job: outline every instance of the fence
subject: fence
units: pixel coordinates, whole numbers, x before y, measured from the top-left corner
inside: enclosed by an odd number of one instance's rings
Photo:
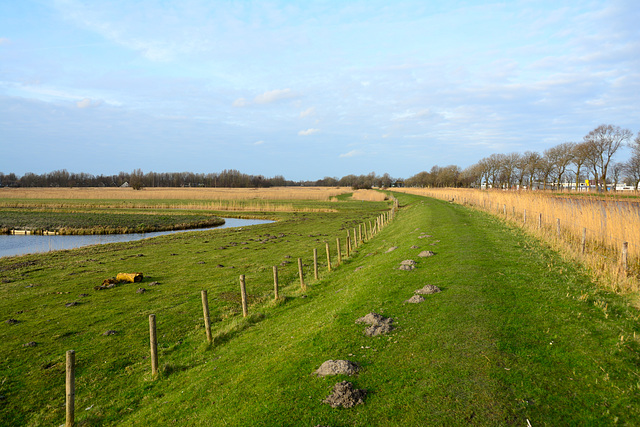
[[[464,189],[447,188],[443,189],[428,189],[406,188],[398,191],[436,198],[468,206],[499,216],[516,224],[552,243],[568,251],[578,259],[588,265],[607,286],[616,291],[638,291],[638,276],[640,272],[640,203],[621,200],[609,200],[553,195],[541,192]]]
[[[344,247],[347,253],[341,251],[341,239],[337,237],[337,263],[332,266],[329,244],[326,242],[326,252],[328,272],[335,270],[342,262],[344,254],[347,259],[353,253],[353,249],[371,239],[387,225],[392,221],[398,208],[398,201],[392,197],[393,208],[377,217],[374,226],[369,222],[369,233],[366,232],[366,224],[359,224],[358,230],[365,230],[364,235],[361,231],[357,235],[355,227],[351,232],[347,230]],[[75,425],[75,379],[76,353],[73,349],[66,352],[66,379],[65,383],[66,393],[66,418],[65,427],[71,427]],[[152,377],[156,377],[159,373],[158,340],[155,314],[149,314],[149,333],[151,368]],[[201,296],[203,311],[203,317],[205,328],[205,338],[207,342],[213,344],[214,340],[211,330],[207,291],[202,289]],[[246,278],[243,273],[239,278],[242,311],[243,317],[247,317],[249,313],[249,307],[247,301],[247,287]],[[307,286],[304,280],[304,272],[302,258],[298,258],[298,274],[302,291],[307,291]],[[274,296],[276,300],[280,298],[278,272],[277,266],[273,266]],[[318,257],[317,248],[313,248],[314,276],[315,280],[319,280]]]

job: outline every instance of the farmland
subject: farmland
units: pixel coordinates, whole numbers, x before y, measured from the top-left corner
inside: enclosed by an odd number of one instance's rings
[[[469,425],[631,424],[640,417],[638,374],[640,344],[637,309],[632,306],[632,295],[611,293],[595,285],[587,270],[563,259],[549,245],[495,216],[460,205],[409,194],[395,194],[401,205],[392,222],[345,256],[346,231],[367,230],[379,215],[392,209],[389,201],[362,202],[343,193],[320,199],[270,200],[275,206],[287,202],[294,210],[250,213],[279,221],[248,228],[189,232],[135,242],[0,259],[0,310],[6,317],[1,325],[0,417],[6,425],[61,425],[64,420],[64,356],[66,350],[76,350],[76,409],[78,425]],[[335,409],[321,402],[342,379],[368,391],[362,406]],[[367,338],[354,320],[373,311],[393,318],[396,329],[387,335]],[[311,374],[327,359],[348,359],[360,364],[358,375],[317,378]],[[149,363],[149,314],[157,315],[160,375],[152,377]],[[32,197],[38,204],[122,206],[126,199],[48,199]],[[118,272],[143,272],[145,280],[100,291],[93,288]],[[205,340],[200,290],[208,290],[214,341],[210,344]],[[427,283],[442,289],[417,305],[404,302]],[[238,275],[246,275],[249,316],[242,317]],[[167,206],[205,206],[207,199],[164,199]],[[278,267],[281,299],[273,300],[273,265]],[[302,258],[307,289],[300,288],[296,258]],[[321,254],[318,280],[313,276],[313,248]],[[416,260],[415,270],[399,271],[401,261]],[[343,260],[337,264],[336,239],[341,239]],[[328,242],[333,261],[330,272],[324,252]],[[420,258],[418,252],[433,251],[432,257]],[[158,204],[158,199],[140,199],[143,203]]]

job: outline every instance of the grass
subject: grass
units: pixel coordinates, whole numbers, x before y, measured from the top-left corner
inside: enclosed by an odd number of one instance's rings
[[[305,294],[298,289],[295,258],[303,257],[308,265],[312,248],[342,237],[360,221],[375,218],[386,205],[343,200],[335,203],[338,212],[283,215],[281,222],[243,229],[185,233],[151,240],[0,260],[0,275],[10,281],[1,285],[0,311],[22,321],[15,325],[1,324],[0,417],[6,425],[56,425],[64,420],[64,351],[73,348],[77,353],[76,403],[79,425],[462,425],[588,425],[633,425],[640,416],[638,364],[638,313],[625,298],[596,287],[583,268],[564,261],[546,245],[487,214],[435,200],[397,194],[402,207],[395,220],[330,274],[323,264],[319,281],[310,280]],[[346,378],[369,392],[363,406],[335,410],[321,403],[336,382]],[[388,336],[368,338],[354,321],[372,310],[395,319],[397,329]],[[349,359],[362,365],[355,377],[314,377],[311,373],[326,359]],[[156,380],[149,375],[147,318],[151,312],[157,315],[161,372]],[[92,291],[93,284],[119,271],[141,271],[150,277],[138,285],[123,285],[108,291]],[[216,340],[208,346],[202,326],[200,292],[208,288]],[[239,317],[238,274],[245,274],[252,303],[249,318]],[[431,282],[443,289],[420,304],[404,304],[414,291]],[[291,264],[280,266],[283,300],[271,300],[271,266],[290,260]],[[418,260],[417,270],[406,272],[397,268],[403,259]],[[417,258],[422,249],[436,252],[432,258]],[[67,309],[63,303],[78,299],[84,303]],[[148,287],[149,293],[135,294],[137,286]],[[119,331],[115,336],[102,336],[106,329]],[[21,347],[27,341],[38,341],[37,347]]]
[[[22,230],[30,230],[34,235],[46,231],[56,232],[60,234],[104,234],[133,233],[201,228],[220,225],[225,222],[221,218],[208,214],[199,213],[189,214],[166,211],[159,213],[151,213],[144,211],[123,210],[117,213],[113,208],[107,211],[58,209],[52,210],[4,209],[0,208],[0,229],[6,232],[17,229]]]
[[[409,188],[401,191],[426,195],[473,206],[523,225],[530,231],[549,241],[554,242],[572,258],[588,265],[599,278],[602,285],[620,292],[637,292],[640,288],[638,280],[640,273],[640,209],[638,203],[627,200],[618,200],[613,196],[606,198],[592,198],[573,193],[556,194],[542,191],[502,191],[467,189],[423,189]],[[620,270],[623,242],[628,243],[628,266],[626,274]],[[582,235],[586,237],[585,242],[586,250],[583,255],[581,248]],[[562,236],[558,236],[557,226],[559,221]]]

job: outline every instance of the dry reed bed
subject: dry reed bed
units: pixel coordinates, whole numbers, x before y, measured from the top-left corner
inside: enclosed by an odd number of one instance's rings
[[[562,241],[565,248],[571,250],[577,257],[582,259],[593,269],[600,274],[606,271],[608,280],[615,280],[614,288],[622,287],[626,290],[637,290],[638,285],[635,278],[640,272],[640,203],[623,200],[608,200],[554,195],[543,192],[487,190],[446,188],[437,189],[404,188],[399,191],[467,204],[506,218],[524,225],[526,212],[526,226],[530,231],[538,232],[548,240]],[[628,244],[628,274],[619,270],[624,241]],[[586,251],[582,253],[583,232],[586,238]],[[558,237],[558,223],[561,231]]]
[[[388,196],[386,194],[376,190],[366,189],[361,189],[353,191],[352,199],[360,201],[372,201],[379,202],[387,200]]]
[[[111,202],[104,204],[73,202],[60,202],[48,203],[36,202],[32,203],[26,202],[20,202],[2,201],[0,198],[0,208],[23,208],[33,210],[37,210],[48,211],[57,209],[78,210],[84,211],[95,209],[156,209],[164,211],[171,210],[185,210],[239,212],[337,212],[337,209],[325,208],[299,207],[289,203],[278,203],[242,201],[233,201],[198,202],[175,204],[161,204],[134,202]]]
[[[351,188],[343,187],[273,187],[269,188],[147,188],[140,190],[134,190],[129,188],[0,188],[0,199],[107,199],[120,200],[151,199],[174,200],[250,200],[254,199],[265,200],[310,200],[329,201],[332,197],[351,192]]]

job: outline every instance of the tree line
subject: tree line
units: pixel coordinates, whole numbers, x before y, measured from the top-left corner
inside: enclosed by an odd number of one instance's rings
[[[136,189],[141,189],[147,187],[187,187],[262,188],[280,186],[340,186],[351,187],[355,189],[378,187],[391,187],[396,181],[387,174],[379,176],[373,172],[366,175],[350,175],[340,178],[326,177],[316,181],[296,181],[288,180],[280,175],[268,178],[261,175],[249,175],[236,170],[224,170],[219,173],[202,173],[184,172],[166,173],[150,172],[144,173],[140,168],[130,172],[120,172],[116,175],[93,175],[86,173],[71,173],[64,169],[42,174],[28,173],[20,177],[13,173],[4,174],[0,171],[0,186],[15,187],[116,187],[127,186]]]
[[[245,174],[233,169],[215,173],[176,172],[172,173],[144,172],[140,169],[115,175],[93,175],[85,173],[71,173],[64,169],[42,174],[27,173],[20,178],[13,173],[5,174],[0,171],[0,186],[19,187],[109,187],[130,186],[136,189],[148,187],[224,187],[261,188],[277,186],[339,186],[363,189],[376,187],[387,188],[398,186],[437,187],[471,187],[533,189],[562,188],[581,188],[588,179],[589,185],[601,190],[623,182],[638,189],[640,182],[640,131],[634,140],[632,131],[615,126],[603,124],[588,133],[581,142],[564,142],[542,152],[528,151],[523,153],[493,154],[464,169],[454,165],[444,167],[434,166],[428,171],[423,171],[406,179],[392,177],[387,173],[380,176],[373,172],[366,175],[347,175],[341,178],[327,177],[314,181],[291,181],[280,175],[272,177]],[[631,155],[625,162],[616,162],[614,156],[626,145],[631,148]]]
[[[541,154],[534,151],[527,151],[523,153],[492,154],[463,170],[457,166],[433,167],[430,172],[422,172],[404,181],[407,186],[433,187],[478,187],[532,189],[554,189],[587,187],[586,180],[589,186],[603,191],[609,185],[616,186],[621,183],[632,185],[637,191],[640,180],[640,131],[634,140],[631,130],[604,124],[599,126],[584,136],[582,142],[564,142],[546,150]],[[625,145],[631,147],[631,156],[625,162],[616,162],[614,157]]]

